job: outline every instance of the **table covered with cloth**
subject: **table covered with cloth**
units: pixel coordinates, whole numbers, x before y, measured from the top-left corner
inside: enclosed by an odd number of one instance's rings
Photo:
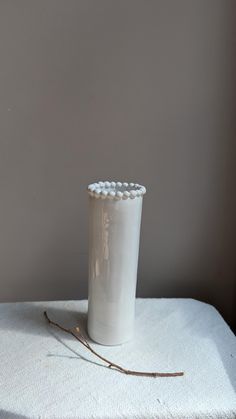
[[[89,341],[92,347],[105,358],[129,370],[169,372],[183,371],[184,375],[180,377],[157,378],[126,375],[109,367],[70,335],[48,324],[43,314],[46,309],[49,318],[67,328],[79,327],[85,334],[87,317],[87,301],[70,301],[7,303],[0,304],[0,419],[40,419],[134,418],[168,418],[207,418],[236,418],[236,337],[215,308],[210,305],[191,299],[136,299],[136,317],[134,337],[130,342],[115,347],[103,346]]]

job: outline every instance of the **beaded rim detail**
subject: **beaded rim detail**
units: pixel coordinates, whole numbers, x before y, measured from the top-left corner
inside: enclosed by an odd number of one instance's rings
[[[146,188],[138,183],[126,182],[103,181],[99,181],[88,185],[87,189],[90,196],[95,198],[108,199],[124,200],[128,199],[132,199],[136,198],[141,197],[146,193]]]

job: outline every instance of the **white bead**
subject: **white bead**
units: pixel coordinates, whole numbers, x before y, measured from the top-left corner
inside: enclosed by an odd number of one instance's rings
[[[100,188],[96,188],[95,191],[98,195],[99,194],[101,193],[101,189]]]
[[[124,182],[123,185],[125,188],[128,187],[128,183],[126,182]]]
[[[134,199],[137,195],[136,191],[132,190],[131,189],[130,194],[131,199]]]
[[[117,187],[121,187],[122,185],[122,183],[121,182],[117,182]]]
[[[126,190],[123,194],[123,198],[126,199],[128,199],[130,197],[130,193],[127,191]]]
[[[115,188],[116,184],[116,182],[112,181],[111,183],[111,187]]]
[[[123,193],[121,191],[117,191],[116,194],[116,195],[118,198],[122,198],[123,197]]]

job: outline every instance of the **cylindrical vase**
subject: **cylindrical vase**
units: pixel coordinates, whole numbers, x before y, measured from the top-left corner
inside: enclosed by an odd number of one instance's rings
[[[108,345],[119,345],[131,339],[133,334],[135,314],[135,301],[139,247],[140,230],[143,196],[146,191],[145,187],[138,184],[131,183],[111,182],[97,182],[88,186],[89,198],[89,285],[88,308],[88,331],[90,338],[101,344]]]

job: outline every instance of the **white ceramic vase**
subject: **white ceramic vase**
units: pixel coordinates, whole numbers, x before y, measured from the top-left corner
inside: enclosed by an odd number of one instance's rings
[[[89,198],[89,287],[88,310],[88,333],[93,340],[103,345],[118,345],[131,339],[133,334],[135,313],[135,301],[139,247],[140,228],[143,196],[146,191],[145,187],[135,183],[107,182],[98,182],[88,186]]]

